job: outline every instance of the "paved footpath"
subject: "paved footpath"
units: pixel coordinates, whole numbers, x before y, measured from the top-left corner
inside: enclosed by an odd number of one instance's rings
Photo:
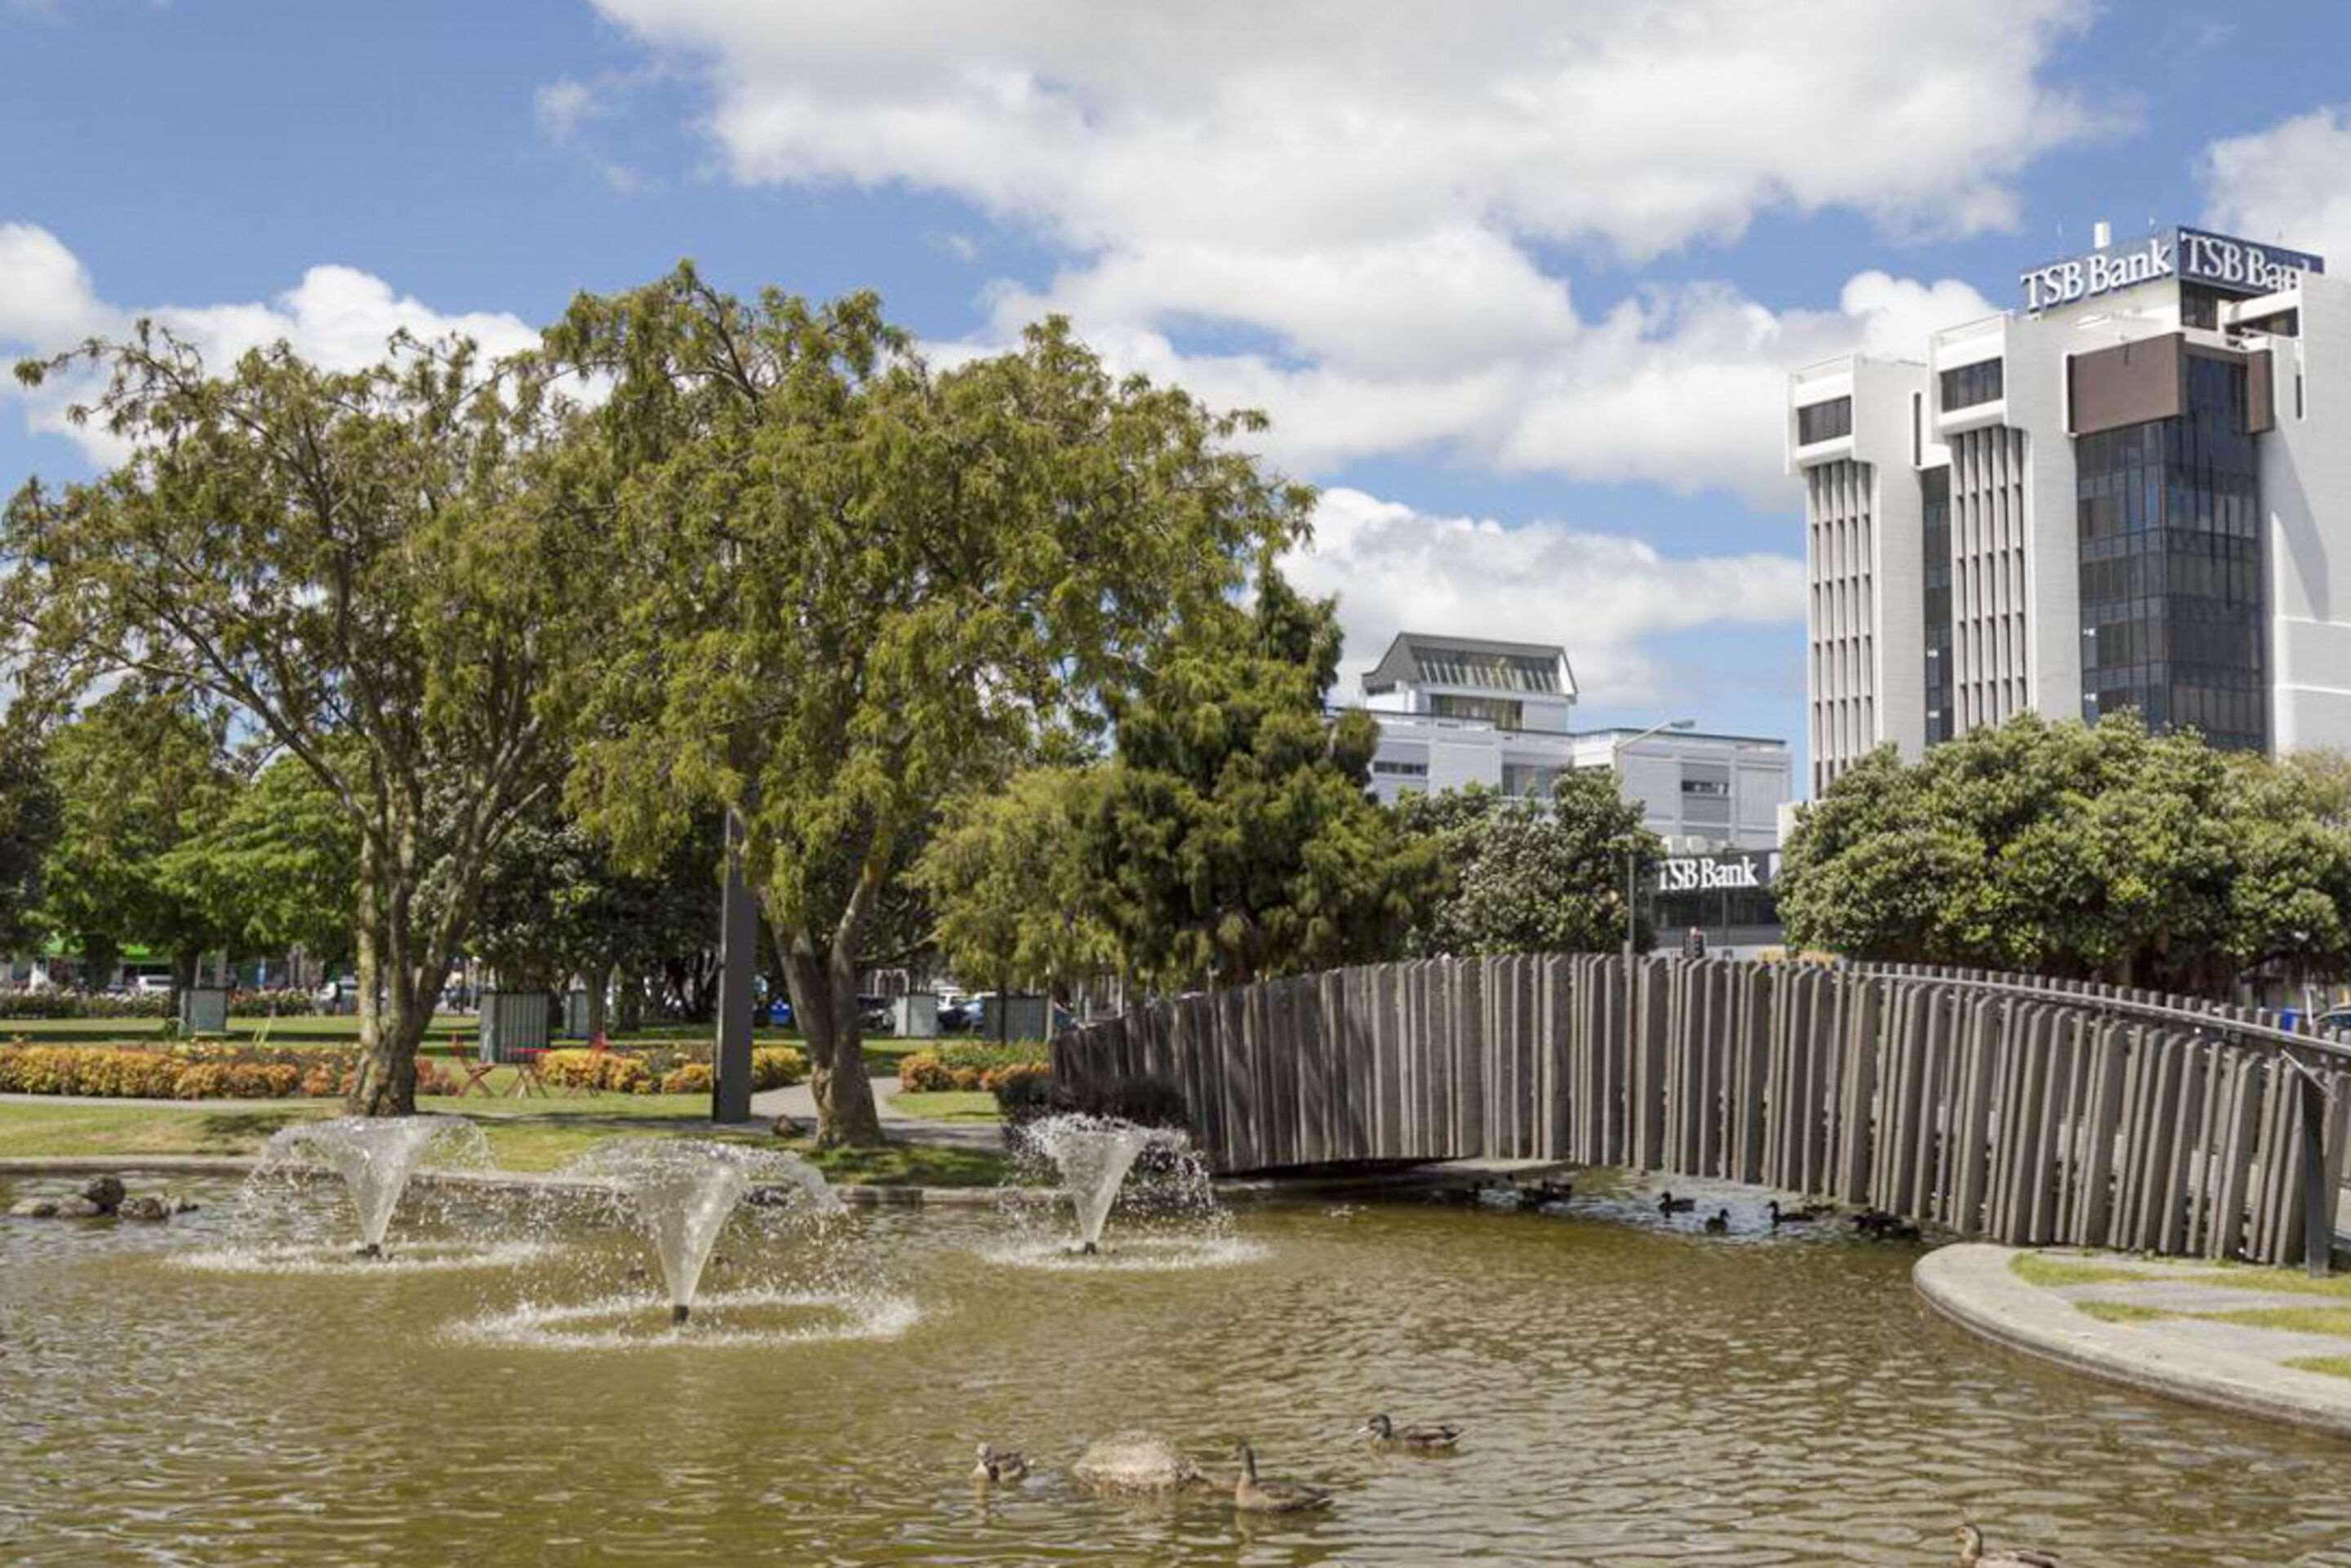
[[[2206,1315],[2277,1310],[2332,1309],[2351,1314],[2351,1299],[2286,1287],[2276,1271],[2050,1249],[2037,1254],[2053,1264],[2121,1277],[2049,1284],[2033,1283],[2016,1274],[2012,1263],[2026,1250],[1982,1243],[1960,1243],[1938,1249],[1917,1263],[1913,1281],[1929,1303],[1961,1325],[2009,1347],[2146,1391],[2351,1437],[2351,1378],[2293,1364],[2319,1358],[2351,1363],[2351,1337],[2217,1320]],[[2130,1315],[2110,1321],[2082,1308],[2106,1304]]]

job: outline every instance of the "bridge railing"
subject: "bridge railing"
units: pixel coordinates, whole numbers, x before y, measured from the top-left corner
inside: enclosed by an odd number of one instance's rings
[[[1657,958],[1553,955],[1429,960],[1351,968],[1167,1000],[1063,1032],[1053,1047],[1056,1077],[1075,1085],[1150,1074],[1178,1084],[1208,1160],[1225,1171],[1368,1160],[1520,1156],[1745,1182],[1883,1210],[1958,1232],[2017,1243],[2069,1243],[2270,1262],[2324,1261],[2351,1116],[2351,1051],[2184,998],[2109,993],[2009,977],[1870,967]]]

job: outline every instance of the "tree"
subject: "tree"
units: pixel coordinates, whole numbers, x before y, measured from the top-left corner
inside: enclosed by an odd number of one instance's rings
[[[882,919],[940,803],[972,785],[1001,779],[1050,733],[1084,727],[1184,622],[1238,587],[1249,561],[1301,534],[1311,496],[1266,477],[1232,443],[1261,421],[1207,413],[1183,392],[1112,378],[1059,320],[1031,329],[1015,350],[935,371],[863,294],[820,308],[771,290],[748,303],[723,295],[685,267],[660,283],[617,298],[580,298],[549,340],[559,358],[611,389],[597,414],[615,528],[629,543],[593,737],[582,748],[574,798],[591,824],[625,848],[671,841],[683,814],[708,802],[741,822],[745,872],[760,896],[809,1048],[820,1142],[876,1143],[881,1132],[862,1055],[857,990]]]
[[[103,984],[123,946],[135,943],[161,950],[171,958],[173,996],[194,983],[203,954],[234,945],[237,933],[235,916],[204,884],[183,874],[186,844],[230,807],[243,783],[225,754],[223,737],[178,697],[132,683],[118,687],[57,727],[47,751],[50,780],[58,806],[58,834],[47,863],[47,920],[82,956],[86,984]]]
[[[320,965],[339,969],[355,957],[359,837],[354,823],[318,778],[297,758],[280,757],[266,763],[248,786],[234,793],[223,810],[163,856],[164,873],[221,915],[231,948],[245,953],[275,953],[298,948]]]
[[[1001,988],[1033,987],[1066,1001],[1071,981],[1114,967],[1121,957],[1115,936],[1100,916],[1101,890],[1091,872],[1081,835],[1103,779],[1098,769],[1043,766],[1020,772],[999,792],[972,793],[950,802],[911,875],[935,911],[935,943],[958,975],[991,978]]]
[[[2351,831],[2341,763],[2218,753],[2189,731],[2154,736],[2126,712],[2089,726],[2025,716],[1932,749],[1921,762],[1905,765],[1889,747],[1866,757],[1800,812],[1778,885],[1779,905],[1792,941],[1862,957],[2014,969],[2204,994],[2222,994],[2242,967],[2281,959],[2314,973],[2343,973],[2351,954],[2341,910],[2351,891]]]
[[[133,450],[102,479],[54,490],[34,480],[9,503],[0,538],[9,623],[26,633],[29,679],[41,694],[80,689],[125,671],[208,702],[230,731],[296,758],[332,798],[357,836],[356,933],[363,1056],[350,1106],[365,1114],[413,1112],[414,1051],[473,915],[486,861],[521,814],[559,788],[587,633],[595,626],[609,519],[574,503],[595,455],[563,462],[569,408],[544,366],[526,359],[486,367],[467,340],[423,346],[397,338],[384,362],[347,374],[319,370],[281,343],[211,374],[193,349],[143,322],[129,339],[17,370],[31,383],[85,358],[105,372],[104,391],[73,417],[99,420]]]
[[[1336,678],[1341,642],[1332,601],[1307,601],[1267,569],[1250,612],[1219,604],[1201,612],[1196,636],[1147,674],[1137,694],[1111,700],[1116,753],[1091,816],[1086,837],[1092,873],[1105,889],[1103,913],[1135,973],[1165,986],[1239,986],[1265,977],[1384,956],[1394,951],[1437,876],[1434,848],[1405,836],[1367,791],[1377,727],[1359,710],[1326,721],[1322,700]]]
[[[28,725],[10,724],[0,729],[0,952],[14,951],[31,944],[43,929],[37,914],[42,904],[45,863],[60,830],[59,803],[47,774],[44,747],[38,734]]]
[[[1432,843],[1444,868],[1443,890],[1430,901],[1411,936],[1410,949],[1422,956],[1615,950],[1625,938],[1625,881],[1627,855],[1643,869],[1656,862],[1663,845],[1646,827],[1640,805],[1622,799],[1611,771],[1573,769],[1560,775],[1552,801],[1509,800],[1482,786],[1406,798],[1398,812],[1405,831]],[[1647,951],[1653,939],[1646,915],[1637,915],[1634,933],[1637,951]]]

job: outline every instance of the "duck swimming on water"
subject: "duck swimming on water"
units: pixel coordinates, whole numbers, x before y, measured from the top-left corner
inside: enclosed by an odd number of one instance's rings
[[[1687,1197],[1677,1198],[1668,1190],[1662,1195],[1658,1204],[1658,1208],[1661,1215],[1669,1217],[1674,1214],[1690,1212],[1695,1208],[1695,1199]]]
[[[1233,1493],[1236,1510],[1257,1512],[1292,1512],[1329,1508],[1333,1499],[1328,1490],[1286,1480],[1259,1480],[1253,1448],[1246,1440],[1238,1444],[1234,1453],[1241,1467]]]
[[[1462,1428],[1448,1423],[1414,1423],[1398,1426],[1384,1413],[1373,1416],[1354,1435],[1368,1438],[1374,1447],[1391,1450],[1426,1453],[1452,1451],[1458,1440]]]
[[[977,1461],[971,1474],[972,1480],[978,1485],[1002,1484],[1019,1481],[1027,1476],[1029,1467],[1024,1454],[1017,1450],[998,1449],[993,1445],[983,1442],[977,1447]]]
[[[1971,1522],[1961,1522],[1954,1531],[1959,1549],[1958,1563],[1964,1568],[2062,1568],[2055,1556],[2032,1549],[1986,1549],[1982,1531]]]

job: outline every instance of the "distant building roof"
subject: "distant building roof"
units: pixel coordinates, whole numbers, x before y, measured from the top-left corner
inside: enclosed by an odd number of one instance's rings
[[[1577,689],[1563,646],[1405,632],[1398,633],[1378,663],[1362,677],[1365,692],[1385,690],[1399,682],[1573,696]]]

